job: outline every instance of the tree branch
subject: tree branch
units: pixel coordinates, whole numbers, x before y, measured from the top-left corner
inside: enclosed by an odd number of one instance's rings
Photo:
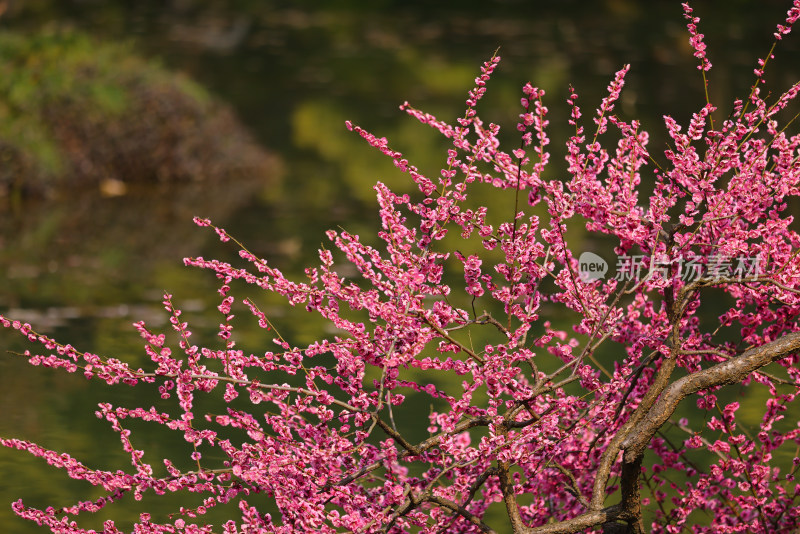
[[[713,387],[741,382],[752,372],[768,364],[783,358],[800,349],[800,331],[786,335],[774,341],[749,350],[738,356],[698,372],[687,375],[669,385],[640,422],[635,426],[622,443],[622,447],[625,451],[625,462],[632,462],[635,457],[641,455],[655,433],[671,416],[682,399],[691,394]]]

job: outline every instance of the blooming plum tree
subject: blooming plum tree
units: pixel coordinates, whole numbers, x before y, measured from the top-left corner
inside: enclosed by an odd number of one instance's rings
[[[212,532],[202,517],[210,508],[231,502],[239,512],[217,528],[226,533],[357,532],[512,532],[529,534],[589,532],[789,532],[799,526],[800,426],[785,413],[796,409],[800,390],[800,235],[792,229],[789,201],[800,194],[800,135],[788,136],[784,112],[800,91],[796,84],[771,102],[760,91],[771,52],[759,62],[750,96],[735,102],[727,120],[714,119],[717,108],[709,102],[693,115],[687,129],[665,116],[670,145],[663,155],[651,155],[641,123],[614,115],[629,66],[616,73],[587,133],[574,90],[568,97],[574,134],[567,141],[567,179],[548,176],[548,113],[542,89],[524,86],[517,149],[502,151],[498,125],[482,123],[475,109],[500,58],[487,60],[468,97],[466,113],[452,125],[405,104],[400,108],[453,142],[439,177],[427,177],[384,140],[349,122],[345,125],[390,159],[417,184],[419,193],[400,196],[379,182],[380,245],[371,245],[347,231],[327,232],[337,252],[321,248],[318,267],[306,269],[306,281],[292,281],[204,218],[194,221],[239,246],[242,266],[196,257],[184,263],[213,271],[219,279],[222,348],[199,347],[170,295],[163,297],[178,343],[137,323],[152,364],[147,370],[64,345],[2,315],[0,322],[46,347],[45,354],[24,353],[32,364],[61,368],[112,384],[156,384],[163,399],[177,399],[174,412],[100,404],[97,414],[117,432],[133,466],[127,471],[94,470],[71,457],[22,440],[2,438],[0,443],[41,457],[73,477],[104,488],[105,498],[62,508],[37,509],[15,502],[15,513],[60,533],[89,532],[74,521],[78,514],[97,511],[127,494],[189,492],[203,495],[202,504],[167,520],[142,512],[134,533]],[[332,334],[300,347],[277,333],[255,297],[237,298],[231,286],[239,281],[279,295],[332,323]],[[168,458],[154,467],[132,443],[125,421],[133,418],[166,426],[191,445],[194,468],[184,469]],[[568,223],[613,243],[619,272],[611,279],[587,270],[566,239]],[[237,348],[232,327],[234,305],[248,309],[262,328],[273,331],[275,348],[254,355]],[[737,383],[766,397],[757,428],[749,428],[740,418],[742,403],[753,403],[752,395],[727,403],[724,386]],[[704,77],[711,66],[691,8],[684,4],[690,39]],[[507,213],[494,213],[479,202],[488,187],[508,196]],[[800,16],[800,0],[796,0],[774,35],[780,41]],[[198,396],[207,396],[224,406],[217,414],[197,413]],[[727,309],[711,321],[701,320],[702,307],[711,300]],[[674,415],[681,401],[698,406],[691,420]],[[559,328],[550,313],[576,318],[570,332]],[[357,274],[346,277],[337,264],[346,259]],[[412,401],[433,407],[426,419]],[[102,532],[121,532],[110,519]],[[600,140],[616,139],[613,150]],[[441,376],[458,377],[443,386]]]

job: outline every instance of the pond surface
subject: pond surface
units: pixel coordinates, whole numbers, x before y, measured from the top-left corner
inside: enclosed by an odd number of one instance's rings
[[[562,141],[569,135],[565,102],[570,83],[577,89],[585,117],[593,113],[614,73],[626,63],[632,64],[618,112],[626,118],[640,118],[652,135],[651,150],[664,145],[660,115],[668,113],[683,122],[704,104],[701,77],[689,46],[679,3],[661,1],[553,2],[544,9],[531,2],[462,2],[455,8],[386,0],[364,9],[355,2],[335,2],[323,9],[312,7],[317,2],[237,2],[233,8],[210,7],[201,2],[175,2],[167,9],[160,2],[38,3],[39,9],[21,9],[0,20],[6,29],[24,31],[48,24],[72,24],[102,39],[133,39],[138,50],[192,76],[234,107],[239,117],[275,157],[274,173],[246,184],[154,186],[116,197],[103,196],[98,189],[59,193],[56,199],[26,203],[0,216],[0,312],[31,323],[36,330],[87,351],[144,363],[143,344],[129,324],[142,319],[155,328],[168,327],[160,301],[165,290],[185,309],[199,341],[214,342],[217,282],[211,274],[182,267],[182,257],[192,254],[231,260],[237,252],[190,222],[193,215],[208,216],[282,271],[298,276],[315,258],[326,229],[340,226],[369,240],[374,237],[377,217],[372,184],[379,179],[399,191],[411,191],[414,185],[343,125],[347,119],[385,137],[423,171],[434,175],[444,163],[445,142],[397,109],[405,101],[450,122],[463,113],[464,99],[482,62],[497,52],[503,57],[478,114],[505,127],[511,145],[521,86],[528,81],[547,90],[545,103],[550,109],[553,173],[564,172]],[[112,389],[75,377],[28,366],[23,359],[10,354],[0,357],[0,436],[34,440],[99,468],[127,468],[116,434],[92,415],[100,400],[130,406],[152,403],[137,389]],[[712,2],[697,7],[712,63],[710,94],[724,118],[733,99],[747,95],[756,58],[769,50],[775,23],[783,18],[788,2]],[[43,529],[15,518],[6,504],[21,497],[35,506],[65,505],[100,494],[25,454],[0,449],[0,526],[8,532],[33,533]],[[297,346],[315,339],[321,325],[296,318],[275,299],[264,297],[264,308],[286,336]],[[776,92],[800,79],[799,39],[787,39],[779,49],[771,71]],[[159,432],[143,432],[137,446],[153,453],[152,460],[181,451]],[[125,500],[85,524],[98,528],[107,517],[136,519],[139,507]],[[265,342],[262,332],[244,325],[240,342],[256,352]],[[0,332],[0,350],[22,351],[26,347],[9,332]],[[154,512],[172,512],[175,503],[154,504]],[[501,208],[507,199],[486,199]]]

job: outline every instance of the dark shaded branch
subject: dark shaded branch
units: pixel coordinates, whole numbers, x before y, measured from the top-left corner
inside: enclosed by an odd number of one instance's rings
[[[411,456],[416,456],[439,444],[442,439],[448,435],[455,435],[476,426],[487,426],[490,422],[490,418],[481,416],[458,422],[452,432],[442,432],[425,440],[416,446],[407,447],[398,457],[399,460],[404,460]],[[348,484],[377,469],[382,465],[382,461],[378,460],[364,467],[357,472],[343,478],[334,484],[329,484],[324,487],[332,485],[337,486],[343,486]]]
[[[394,439],[407,451],[412,455],[418,455],[422,452],[419,447],[415,446],[406,440],[401,434],[380,418],[377,414],[371,413],[374,422],[388,435]]]
[[[432,321],[422,312],[409,312],[410,316],[418,317],[433,329],[438,334],[449,342],[457,346],[472,359],[481,365],[485,363],[484,359],[479,356],[473,351],[448,334],[449,333],[437,325]]]
[[[459,506],[465,510],[469,506],[478,490],[486,481],[491,476],[496,476],[499,472],[498,468],[492,467],[483,472],[475,481],[471,486],[465,501]],[[448,532],[458,516],[454,514],[453,519],[439,532]]]
[[[483,522],[480,518],[468,511],[465,507],[447,499],[432,494],[425,497],[423,500],[437,504],[454,512],[461,516],[471,523],[475,525],[487,534],[496,534],[496,532]]]
[[[557,462],[553,460],[552,464],[558,471],[568,478],[572,492],[581,504],[588,509],[590,504],[582,494],[579,487],[577,481],[572,473],[563,466]]]

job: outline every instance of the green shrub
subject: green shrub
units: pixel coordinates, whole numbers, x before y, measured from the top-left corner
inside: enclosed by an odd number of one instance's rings
[[[233,175],[258,174],[267,171],[270,160],[242,128],[227,107],[217,102],[202,88],[184,76],[170,72],[156,63],[137,56],[129,45],[96,42],[80,32],[50,29],[28,36],[5,31],[0,35],[0,193],[19,192],[34,194],[47,193],[64,186],[142,183],[224,179]]]

